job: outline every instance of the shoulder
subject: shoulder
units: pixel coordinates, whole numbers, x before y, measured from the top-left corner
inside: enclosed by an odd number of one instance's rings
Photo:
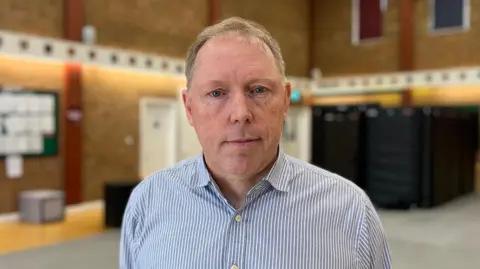
[[[372,213],[373,206],[366,192],[352,181],[348,179],[319,167],[292,157],[287,157],[286,165],[290,171],[291,180],[290,187],[294,196],[299,197],[303,197],[309,201],[310,205],[320,208],[322,213],[332,216],[346,216],[348,215],[352,218],[347,218],[350,222],[349,224],[359,228],[361,221],[365,219],[367,215]]]
[[[198,170],[198,166],[199,164],[197,155],[195,156],[176,163],[164,169],[162,169],[148,176],[137,184],[131,193],[130,196],[127,207],[128,210],[135,215],[143,214],[150,209],[152,205],[157,204],[155,200],[160,199],[164,199],[174,191],[178,191],[179,187],[186,187],[190,181],[191,178],[195,176]]]
[[[288,165],[291,172],[293,186],[300,188],[308,188],[324,194],[334,194],[337,200],[340,199],[355,200],[355,202],[365,202],[365,199],[368,199],[365,192],[357,185],[350,180],[339,175],[309,163],[287,155],[287,160],[286,165]]]
[[[321,204],[322,209],[335,216],[340,215],[345,216],[349,215],[351,223],[358,232],[366,225],[379,225],[380,221],[375,208],[366,192],[353,182],[341,176],[311,164],[292,157],[287,157],[289,169],[292,175],[292,187],[296,193],[301,194],[308,193],[309,200],[317,204]],[[382,229],[376,228],[380,231]]]

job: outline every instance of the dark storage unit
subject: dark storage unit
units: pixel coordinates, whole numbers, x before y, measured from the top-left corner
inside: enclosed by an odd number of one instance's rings
[[[444,107],[442,108],[433,108],[432,112],[427,119],[428,123],[425,128],[429,127],[431,143],[424,148],[429,148],[429,162],[424,164],[425,169],[431,169],[428,173],[429,178],[424,179],[424,181],[430,181],[431,196],[423,198],[423,205],[427,207],[439,205],[463,195],[473,192],[474,188],[475,174],[475,164],[476,154],[478,147],[478,118],[477,113],[453,108]]]
[[[431,123],[430,146],[429,162],[425,169],[431,169],[430,177],[432,182],[432,193],[429,200],[425,199],[424,206],[433,206],[441,204],[450,200],[458,195],[459,177],[459,166],[460,160],[458,135],[459,131],[459,126],[455,110],[446,108],[433,108],[432,114],[428,119]]]
[[[475,173],[477,153],[479,148],[478,117],[478,112],[474,112],[466,111],[462,117],[461,145],[462,158],[461,163],[461,173],[462,183],[459,191],[463,194],[472,193],[475,188]]]
[[[367,134],[365,157],[367,166],[365,171],[366,183],[366,190],[374,203],[382,207],[408,207],[412,204],[417,204],[420,196],[421,168],[421,127],[423,114],[419,110],[411,109],[373,109],[367,112],[366,130]]]
[[[393,109],[381,108],[376,105],[364,106],[326,107],[312,107],[312,153],[311,160],[313,164],[351,180],[366,191],[373,203],[380,207],[387,208],[433,207],[474,191],[476,155],[478,148],[478,112],[447,107],[397,108]]]
[[[122,225],[124,213],[131,193],[137,185],[139,181],[129,180],[125,181],[119,181],[109,182],[105,183],[104,188],[104,203],[105,201],[104,223],[106,227],[115,228],[120,228]]]
[[[311,160],[313,164],[329,171],[337,174],[355,183],[362,188],[364,187],[364,156],[365,112],[366,108],[374,106],[375,105],[361,106],[323,107],[312,107],[312,153]]]
[[[452,199],[473,191],[475,156],[477,148],[477,136],[478,121],[475,113],[461,111],[453,108],[426,108],[406,109],[380,109],[367,112],[365,155],[366,159],[366,168],[365,172],[366,184],[366,192],[377,206],[388,208],[407,208],[411,206],[430,207],[442,204]]]

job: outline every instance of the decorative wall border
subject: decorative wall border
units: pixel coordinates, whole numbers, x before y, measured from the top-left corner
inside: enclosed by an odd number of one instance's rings
[[[472,85],[480,85],[480,67],[471,67],[467,68],[457,68],[430,70],[426,70],[410,72],[403,72],[376,74],[370,75],[356,76],[334,77],[324,78],[315,84],[312,94],[318,96],[345,94],[362,94],[388,92],[396,92],[414,88],[431,88],[449,86]]]
[[[74,62],[89,65],[95,65],[113,68],[127,69],[138,72],[151,72],[183,77],[185,66],[184,59],[175,58],[159,55],[119,49],[96,45],[90,45],[58,39],[37,36],[8,31],[0,31],[0,55],[66,62]],[[324,96],[348,94],[362,94],[388,92],[398,92],[413,88],[432,88],[440,86],[475,85],[480,85],[480,67],[469,67],[467,68],[456,68],[407,72],[386,73],[369,75],[355,76],[326,77],[316,81],[306,77],[286,77],[291,83],[293,89],[311,93],[314,96]]]
[[[174,58],[144,53],[93,45],[88,45],[77,42],[72,42],[58,39],[29,35],[6,31],[0,31],[0,55],[23,57],[31,58],[41,60],[47,60],[78,63],[126,69],[130,69],[138,71],[151,71],[173,75],[184,75],[184,60]]]

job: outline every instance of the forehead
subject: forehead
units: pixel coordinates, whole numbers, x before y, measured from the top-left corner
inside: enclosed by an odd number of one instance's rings
[[[229,35],[217,37],[210,40],[202,47],[198,53],[195,65],[195,71],[193,80],[199,83],[204,83],[213,80],[230,80],[257,79],[266,78],[274,80],[281,80],[281,75],[276,66],[274,56],[265,44],[254,38],[248,38],[233,34]]]

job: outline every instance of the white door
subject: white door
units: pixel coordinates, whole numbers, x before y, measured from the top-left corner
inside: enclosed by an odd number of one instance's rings
[[[311,109],[308,107],[291,107],[288,114],[284,124],[283,132],[281,142],[282,147],[285,153],[291,156],[310,163],[311,147]]]
[[[283,131],[281,140],[281,144],[283,149],[285,153],[294,157],[299,157],[299,152],[298,137],[299,131],[297,111],[293,109],[290,109],[283,126]]]
[[[143,178],[170,165],[175,163],[177,156],[177,126],[176,122],[177,114],[177,105],[175,99],[147,98],[142,98],[140,101],[140,154],[140,176]]]
[[[202,153],[202,147],[198,140],[195,130],[189,123],[186,113],[182,98],[182,90],[179,90],[177,97],[177,102],[179,110],[178,125],[178,136],[179,152],[177,156],[177,161],[192,157]]]

